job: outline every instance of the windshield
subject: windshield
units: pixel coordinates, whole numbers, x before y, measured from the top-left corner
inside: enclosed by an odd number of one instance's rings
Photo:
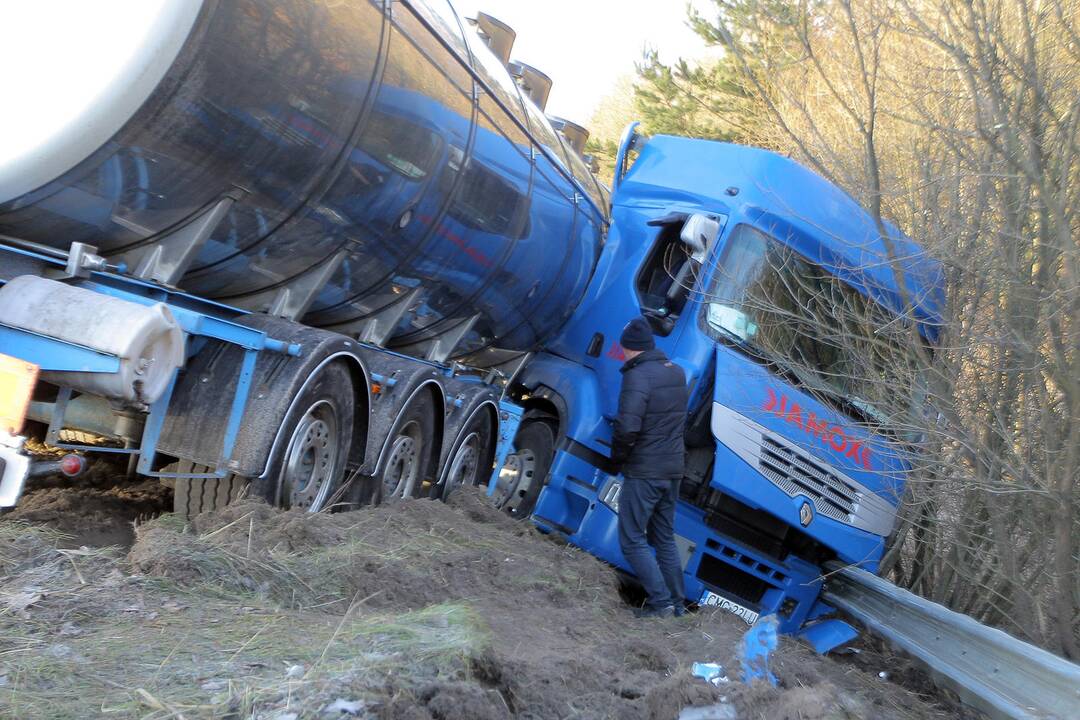
[[[925,395],[910,326],[858,291],[773,238],[749,226],[738,225],[726,243],[704,300],[704,327],[715,338],[734,343],[776,365],[803,386],[844,411],[901,432]]]

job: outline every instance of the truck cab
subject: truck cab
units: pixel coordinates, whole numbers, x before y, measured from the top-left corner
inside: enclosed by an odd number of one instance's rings
[[[617,340],[626,321],[641,313],[651,320],[658,347],[685,370],[691,399],[687,412],[687,468],[675,521],[690,602],[723,606],[752,623],[760,615],[776,613],[783,631],[795,631],[825,610],[817,603],[824,563],[835,560],[875,570],[892,528],[909,466],[908,418],[920,412],[921,373],[936,339],[941,299],[941,268],[888,223],[880,226],[845,193],[793,161],[761,149],[660,135],[644,141],[630,132],[623,146],[638,145],[640,155],[614,186],[611,224],[603,255],[587,294],[563,333],[527,365],[516,386],[526,410],[523,428],[542,423],[551,429],[551,455],[547,483],[520,481],[531,466],[512,455],[501,490],[537,523],[627,571],[617,540],[619,478],[610,463],[611,421],[616,412],[624,353]],[[543,475],[546,437],[531,451],[533,475]]]

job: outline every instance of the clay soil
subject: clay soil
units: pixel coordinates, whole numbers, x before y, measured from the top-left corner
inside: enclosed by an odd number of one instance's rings
[[[172,510],[172,492],[159,481],[145,478],[125,480],[126,455],[113,458],[96,459],[82,476],[72,479],[59,475],[31,479],[16,508],[0,517],[8,521],[19,520],[57,530],[63,536],[58,538],[62,547],[75,548],[83,546],[103,547],[111,545],[130,546],[134,541],[134,524]],[[38,458],[60,457],[63,453],[35,442]]]
[[[161,510],[163,496],[142,484],[108,488],[39,487],[18,514],[0,518],[0,718],[243,718],[278,719],[357,717],[403,720],[453,720],[591,718],[674,720],[684,707],[727,704],[732,717],[747,719],[954,718],[958,714],[929,696],[880,679],[873,664],[852,664],[821,657],[796,641],[783,639],[771,665],[780,687],[739,683],[736,647],[747,626],[731,614],[702,612],[684,618],[642,621],[631,617],[613,570],[583,553],[491,509],[478,492],[459,492],[448,504],[418,500],[343,513],[313,515],[279,511],[251,500],[184,522],[168,514],[134,526],[132,544],[84,531],[94,520],[69,517],[112,512],[112,497],[128,507],[122,524]],[[689,675],[693,661],[719,662],[729,669],[730,682],[715,687]],[[112,547],[92,547],[94,540],[114,542]]]

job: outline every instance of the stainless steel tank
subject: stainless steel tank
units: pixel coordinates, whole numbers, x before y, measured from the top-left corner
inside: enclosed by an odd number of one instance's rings
[[[49,27],[23,27],[16,32],[38,37],[40,50],[73,66],[107,47],[120,47],[115,63],[85,76],[101,87],[80,94],[76,77],[29,62],[21,84],[8,94],[5,112],[16,113],[23,143],[0,154],[0,233],[66,250],[74,240],[95,245],[108,257],[143,264],[156,248],[191,242],[202,222],[210,232],[174,283],[187,291],[259,311],[290,287],[319,287],[303,320],[423,355],[439,339],[451,339],[454,355],[483,365],[535,346],[560,328],[584,292],[603,242],[606,196],[575,152],[569,152],[540,110],[523,96],[501,63],[444,0],[341,3],[328,0],[147,0],[141,16],[125,26],[97,29],[98,37],[60,46]],[[66,98],[60,112],[41,97]]]

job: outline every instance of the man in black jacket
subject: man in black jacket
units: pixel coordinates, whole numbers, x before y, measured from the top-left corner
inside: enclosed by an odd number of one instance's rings
[[[655,347],[651,328],[646,318],[638,317],[628,323],[619,339],[626,355],[612,448],[612,459],[624,477],[619,499],[619,539],[623,554],[647,593],[647,603],[638,616],[667,616],[684,613],[683,570],[674,537],[674,514],[685,463],[684,431],[688,401],[685,373]]]

